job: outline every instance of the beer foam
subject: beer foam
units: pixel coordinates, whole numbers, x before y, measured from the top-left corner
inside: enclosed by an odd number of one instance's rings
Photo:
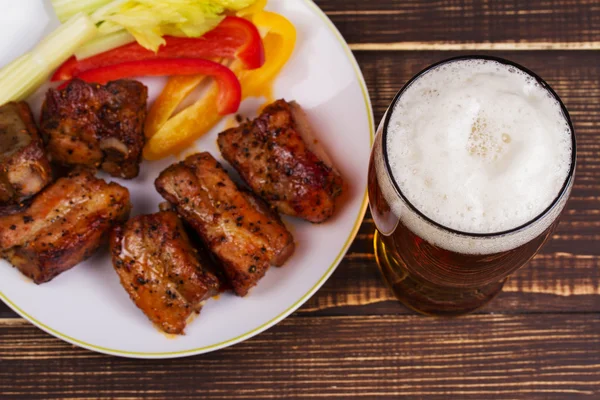
[[[536,218],[550,205],[559,193],[570,171],[572,152],[571,129],[558,100],[532,76],[515,67],[490,60],[478,59],[463,59],[448,62],[435,67],[424,73],[407,87],[392,109],[387,132],[387,154],[392,177],[408,201],[425,216],[445,227],[466,233],[491,234],[514,229]],[[387,199],[393,209],[399,208],[402,200],[396,195],[391,198],[388,194]],[[423,238],[454,251],[457,245],[450,243],[438,243],[440,238]],[[510,244],[512,248],[531,240],[531,236]],[[496,245],[488,250],[497,250]]]

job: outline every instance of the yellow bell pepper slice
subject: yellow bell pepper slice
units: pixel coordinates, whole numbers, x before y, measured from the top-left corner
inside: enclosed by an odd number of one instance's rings
[[[206,77],[205,75],[197,75],[193,76],[174,76],[170,78],[160,94],[155,101],[149,111],[145,123],[145,134],[146,138],[152,137],[167,122],[178,106]]]
[[[295,46],[296,38],[296,30],[292,23],[284,17],[278,14],[266,11],[264,11],[253,15],[252,20],[255,25],[259,28],[268,29],[268,33],[263,40],[265,51],[266,63],[260,68],[255,70],[243,71],[240,81],[242,88],[242,92],[243,98],[247,97],[264,95],[266,90],[270,89],[269,83],[274,79],[292,55]]]
[[[194,76],[174,76],[170,77],[163,89],[151,107],[145,121],[145,134],[146,138],[152,137],[167,121],[173,114],[180,103],[200,84],[208,77],[205,75],[196,75]],[[223,59],[212,59],[212,61],[223,62]]]
[[[218,123],[221,118],[216,111],[216,99],[218,92],[214,82],[202,98],[176,115],[165,121],[166,110],[160,115],[152,116],[151,125],[146,132],[150,137],[144,149],[144,157],[149,160],[156,160],[183,150],[194,141],[206,133]],[[276,76],[292,55],[296,40],[296,31],[294,26],[284,17],[275,13],[262,11],[251,15],[252,22],[260,29],[268,32],[263,40],[265,51],[265,63],[261,68],[254,70],[244,70],[241,63],[236,62],[230,67],[240,80],[243,98],[251,96],[264,96],[270,98],[270,88],[269,84]],[[171,99],[183,99],[190,91],[182,90],[185,94],[175,94],[178,88],[187,89],[184,85],[178,86],[177,82],[172,77],[168,84],[169,91],[164,97]],[[170,110],[169,115],[175,110],[176,105]],[[189,80],[190,85],[195,82]]]

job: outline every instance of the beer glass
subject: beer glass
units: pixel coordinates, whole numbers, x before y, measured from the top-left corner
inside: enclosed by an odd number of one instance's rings
[[[500,58],[483,56],[469,56],[452,58],[430,66],[415,76],[398,92],[379,125],[371,155],[368,177],[369,205],[376,226],[374,249],[377,262],[384,279],[399,300],[413,310],[430,315],[458,315],[470,312],[484,305],[500,292],[509,275],[527,263],[539,250],[554,230],[572,188],[576,162],[575,134],[567,110],[551,87],[534,73],[517,64]],[[498,71],[505,68],[511,73],[521,74],[524,86],[503,103],[503,84],[498,84],[498,93],[480,93],[510,107],[510,103],[529,104],[530,90],[544,90],[548,99],[555,102],[558,116],[551,116],[557,124],[565,122],[565,137],[560,140],[569,142],[562,153],[553,149],[557,146],[542,142],[519,149],[519,139],[514,137],[506,152],[531,153],[515,157],[524,162],[523,175],[531,166],[554,173],[555,168],[542,163],[559,154],[555,161],[570,164],[564,166],[564,177],[546,204],[521,205],[523,194],[515,192],[515,200],[494,204],[494,198],[507,195],[517,187],[537,186],[546,175],[514,176],[515,184],[495,185],[496,173],[505,174],[505,170],[516,171],[521,167],[509,158],[501,168],[481,182],[491,193],[474,193],[491,204],[471,219],[486,219],[485,215],[496,211],[493,206],[502,207],[507,220],[513,219],[512,207],[518,211],[536,206],[540,211],[524,221],[514,218],[517,225],[495,231],[493,225],[501,226],[506,220],[473,229],[459,229],[444,222],[453,210],[443,202],[447,200],[463,205],[463,198],[447,199],[445,195],[427,191],[427,177],[419,185],[419,194],[411,193],[411,186],[401,184],[411,172],[402,173],[395,164],[411,151],[411,139],[402,138],[403,146],[390,146],[391,135],[401,135],[408,130],[415,135],[413,140],[419,139],[419,126],[428,127],[428,123],[443,114],[445,126],[453,126],[464,117],[463,111],[473,110],[472,97],[477,97],[480,90],[487,91],[485,76],[476,71],[456,88],[462,98],[454,99],[452,93],[446,93],[446,102],[435,103],[431,96],[441,96],[445,87],[410,89],[409,107],[401,104],[409,89],[432,71],[444,71],[441,81],[454,79],[452,70],[454,65],[468,65],[464,62],[472,62],[475,71],[479,62],[495,64]],[[446,176],[448,171],[435,171],[438,154],[444,155],[454,150],[444,148],[444,129],[432,134],[430,155],[427,147],[419,148],[417,166],[433,171],[433,176]],[[477,142],[465,151],[458,148],[467,157],[482,155],[492,160],[481,165],[484,170],[506,155],[489,157],[490,149],[502,148],[504,143],[482,146]],[[493,100],[489,104],[488,114],[501,121],[514,115],[502,116],[503,109]],[[418,125],[401,127],[411,118],[410,109],[423,113]],[[530,125],[528,119],[516,119],[515,126],[531,126],[536,133],[545,120]],[[441,186],[461,192],[463,182],[438,182]],[[468,139],[481,140],[479,128],[474,125],[471,132],[467,132]],[[532,115],[542,115],[535,108],[545,100],[531,101]],[[437,109],[435,104],[453,104],[451,111]],[[474,195],[465,183],[464,195],[467,200]],[[498,134],[505,143],[511,140],[506,133]],[[548,149],[548,155],[535,153],[542,147]],[[535,140],[551,140],[549,133],[547,137],[537,135]],[[450,166],[463,164],[458,156]],[[496,80],[495,72],[490,72],[489,81]],[[404,110],[399,117],[393,117],[397,109]],[[441,214],[436,207],[441,204],[445,207]],[[461,209],[455,212],[466,220]],[[462,93],[462,88],[470,86],[469,91]],[[479,127],[489,127],[485,120]],[[450,147],[456,147],[455,141],[450,141]],[[535,193],[529,193],[530,198],[537,198]],[[464,160],[473,165],[473,159]],[[429,202],[429,211],[423,208]],[[520,182],[529,178],[533,182]]]

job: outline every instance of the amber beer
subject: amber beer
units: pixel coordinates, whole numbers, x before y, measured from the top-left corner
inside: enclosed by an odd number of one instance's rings
[[[510,61],[489,57],[458,57],[431,66],[414,77],[396,96],[378,129],[369,167],[369,197],[371,210],[377,229],[375,236],[375,255],[384,278],[400,301],[416,311],[436,315],[458,315],[478,309],[500,292],[508,276],[531,259],[552,233],[572,187],[576,161],[575,135],[567,111],[555,92],[537,75]]]

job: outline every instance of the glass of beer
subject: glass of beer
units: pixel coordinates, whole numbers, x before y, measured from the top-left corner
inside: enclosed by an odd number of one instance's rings
[[[385,280],[398,299],[413,310],[430,315],[458,315],[470,312],[484,305],[500,292],[509,275],[527,263],[538,251],[551,234],[573,186],[576,158],[575,134],[566,108],[551,87],[534,73],[515,63],[499,58],[483,56],[455,57],[432,65],[412,78],[397,94],[379,126],[371,156],[369,170],[369,202],[376,228],[374,242],[376,259]]]

